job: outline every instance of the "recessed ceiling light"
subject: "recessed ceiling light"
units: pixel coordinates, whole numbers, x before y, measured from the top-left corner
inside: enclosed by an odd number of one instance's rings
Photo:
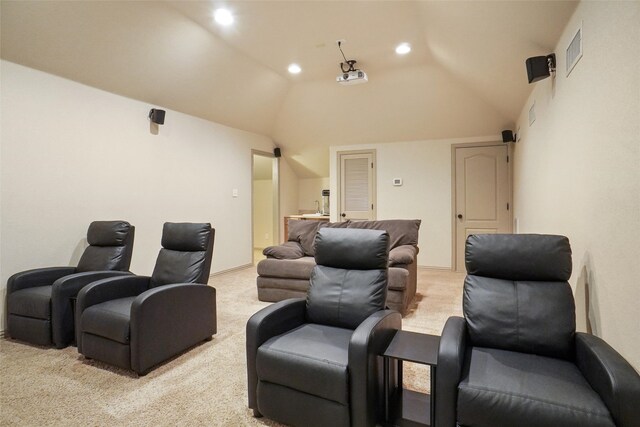
[[[408,44],[410,43],[402,43],[398,45],[395,50],[397,54],[401,54],[401,55],[409,53],[411,50],[411,46]]]
[[[226,9],[222,8],[220,8],[214,11],[214,18],[217,23],[221,25],[226,26],[230,25],[234,22],[234,18],[230,11]]]
[[[293,63],[289,65],[288,68],[289,73],[293,74],[297,74],[301,72],[302,69],[301,68],[298,64]]]

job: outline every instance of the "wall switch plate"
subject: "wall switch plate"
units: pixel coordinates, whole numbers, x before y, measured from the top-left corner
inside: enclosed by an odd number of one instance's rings
[[[237,198],[238,196],[238,189],[233,189],[232,192],[232,197]]]
[[[393,178],[393,185],[396,186],[401,186],[403,185],[403,181],[402,178]]]

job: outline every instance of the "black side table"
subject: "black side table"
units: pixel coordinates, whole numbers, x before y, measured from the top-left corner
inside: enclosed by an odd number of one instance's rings
[[[383,355],[384,361],[385,420],[387,426],[435,426],[435,385],[437,361],[440,337],[438,336],[398,330]],[[402,382],[402,361],[430,365],[430,385],[431,395],[404,389]],[[390,390],[389,384],[391,359],[397,360],[398,366],[398,387],[394,390]]]

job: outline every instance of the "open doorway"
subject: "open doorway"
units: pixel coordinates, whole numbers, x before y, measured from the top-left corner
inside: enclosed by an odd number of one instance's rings
[[[277,236],[279,235],[278,222],[278,160],[272,154],[253,150],[252,153],[252,260],[254,264],[265,258],[262,252],[266,247],[277,244]]]

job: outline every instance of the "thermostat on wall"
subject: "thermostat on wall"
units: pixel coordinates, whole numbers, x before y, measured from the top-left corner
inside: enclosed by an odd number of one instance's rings
[[[403,182],[402,178],[393,178],[393,185],[396,186],[402,186]]]

